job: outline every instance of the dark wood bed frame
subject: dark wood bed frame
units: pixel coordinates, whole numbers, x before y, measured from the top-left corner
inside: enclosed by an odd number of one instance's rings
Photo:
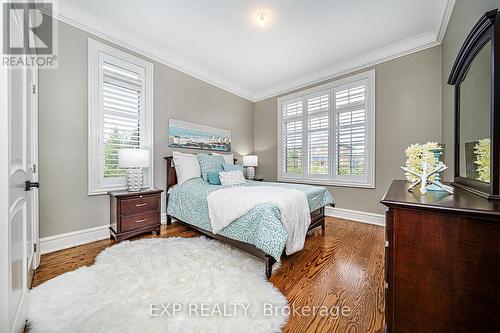
[[[194,229],[199,232],[212,238],[219,240],[253,255],[264,260],[265,262],[265,272],[268,279],[270,278],[272,271],[272,267],[276,260],[270,255],[259,249],[252,244],[232,239],[219,234],[214,234],[209,231],[203,229],[182,221],[175,217],[167,214],[167,225],[171,225],[173,217],[180,223]],[[177,177],[172,155],[164,158],[166,161],[166,207],[168,207],[169,194],[168,192],[169,188],[177,184]],[[325,209],[323,207],[311,212],[311,223],[307,231],[309,231],[317,227],[321,226],[323,233],[325,229]]]

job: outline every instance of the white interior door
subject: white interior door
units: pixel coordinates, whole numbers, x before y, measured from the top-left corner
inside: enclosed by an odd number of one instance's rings
[[[7,148],[6,173],[1,175],[7,177],[7,193],[6,225],[2,225],[2,230],[7,232],[7,237],[2,237],[2,241],[6,240],[6,246],[1,248],[7,251],[1,253],[1,274],[6,275],[6,279],[0,279],[3,301],[0,305],[0,318],[4,319],[0,326],[0,331],[11,332],[22,332],[26,316],[27,292],[38,257],[34,251],[34,245],[38,238],[38,201],[37,190],[32,190],[38,175],[34,167],[37,160],[36,149],[37,107],[36,96],[33,86],[37,78],[36,69],[25,68],[2,69],[2,95],[5,99],[2,104],[2,112],[6,113],[1,118],[7,120],[7,129],[6,144],[1,145]],[[11,37],[22,39],[23,33],[22,21],[18,18],[10,21]]]
[[[28,286],[27,251],[28,226],[31,222],[30,208],[30,197],[25,189],[25,181],[31,177],[28,162],[29,153],[28,148],[27,93],[27,73],[26,69],[10,69],[8,73],[9,91],[9,114],[10,118],[9,125],[9,175],[9,224],[10,246],[9,250],[10,268],[9,312],[10,321],[15,325],[24,315],[24,309],[25,297]]]

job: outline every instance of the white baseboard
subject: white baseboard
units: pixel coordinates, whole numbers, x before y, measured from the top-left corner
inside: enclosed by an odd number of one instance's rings
[[[99,226],[100,227],[91,228],[73,232],[47,237],[40,239],[40,248],[41,254],[45,254],[84,244],[106,239],[110,237],[109,225]],[[161,213],[161,223],[166,225],[166,213]]]
[[[385,226],[385,216],[381,214],[377,214],[340,208],[325,207],[325,215],[328,216],[344,219],[365,223],[383,226]]]
[[[80,245],[89,243],[108,238],[110,238],[109,225],[96,227],[82,230],[63,234],[47,237],[40,239],[40,250],[42,254],[53,252]],[[385,224],[385,220],[384,215],[370,213],[345,209],[326,207],[325,215],[328,216],[351,220],[366,223],[384,226]],[[161,213],[161,223],[166,224],[166,213]]]
[[[109,225],[101,226],[82,230],[58,235],[42,238],[40,240],[40,250],[42,254],[53,252],[64,249],[109,238],[110,236]]]

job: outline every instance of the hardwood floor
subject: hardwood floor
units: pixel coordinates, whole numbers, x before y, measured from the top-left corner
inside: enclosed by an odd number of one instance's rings
[[[274,273],[270,280],[287,298],[292,308],[308,311],[303,306],[316,307],[316,316],[309,316],[306,312],[292,313],[283,332],[382,332],[384,323],[384,228],[371,225],[327,217],[325,234],[323,235],[320,228],[314,231],[307,237],[304,250],[283,258],[280,268]],[[111,240],[104,240],[48,254],[42,256],[40,267],[36,270],[32,286],[36,286],[54,277],[84,265],[91,265],[99,252],[115,242]],[[171,226],[163,227],[161,237],[196,237],[198,233],[174,222]],[[325,315],[325,309],[330,309],[330,315]],[[336,314],[337,309],[345,314]],[[141,237],[154,237],[149,234]]]

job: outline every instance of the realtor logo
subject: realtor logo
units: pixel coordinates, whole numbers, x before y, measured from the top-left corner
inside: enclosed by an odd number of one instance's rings
[[[33,66],[49,68],[55,68],[57,57],[55,53],[57,40],[55,20],[52,17],[53,4],[49,2],[31,2],[27,3],[13,2],[5,2],[2,9],[3,15],[3,49],[2,65],[12,67],[28,67]]]

